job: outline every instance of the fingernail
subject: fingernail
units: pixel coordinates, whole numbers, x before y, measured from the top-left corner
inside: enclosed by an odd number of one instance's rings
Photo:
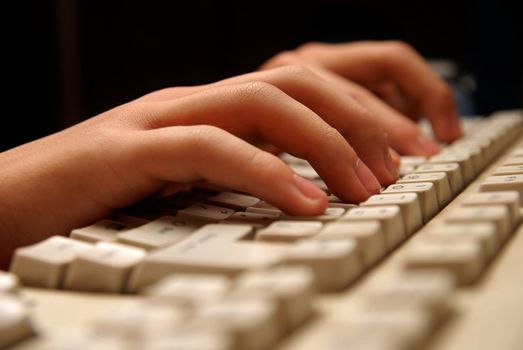
[[[319,188],[311,182],[303,178],[296,174],[294,174],[294,178],[296,186],[301,193],[305,196],[311,199],[317,199],[322,198],[326,196],[325,192]]]
[[[380,183],[374,175],[366,165],[365,163],[358,158],[356,162],[355,170],[357,175],[359,179],[367,190],[371,193],[378,193],[381,187]]]
[[[416,141],[416,146],[424,152],[430,154],[434,154],[439,152],[440,151],[440,147],[433,141],[423,136],[419,136]]]
[[[396,179],[398,178],[399,170],[397,166],[394,162],[390,153],[390,151],[387,151],[385,155],[385,163],[389,172],[394,179]]]

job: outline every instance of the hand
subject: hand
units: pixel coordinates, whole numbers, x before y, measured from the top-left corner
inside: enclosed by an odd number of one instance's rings
[[[61,234],[109,215],[113,210],[130,205],[175,183],[189,183],[204,180],[258,196],[292,214],[319,214],[325,210],[327,202],[325,193],[306,180],[299,177],[277,157],[254,146],[250,142],[264,141],[310,162],[335,194],[346,201],[358,202],[379,191],[380,186],[392,183],[397,178],[397,169],[391,158],[385,133],[374,120],[374,116],[348,96],[309,70],[299,67],[284,67],[278,69],[252,73],[203,86],[172,88],[153,93],[104,113],[63,131],[3,153],[0,157],[2,180],[0,184],[0,236],[4,257],[17,246],[31,243],[53,234]]]
[[[442,142],[452,142],[461,136],[461,132],[457,110],[451,91],[448,87],[430,68],[420,55],[406,43],[394,42],[362,42],[346,44],[329,44],[315,43],[307,44],[293,51],[283,52],[266,62],[260,69],[268,69],[289,64],[304,65],[351,96],[375,115],[382,127],[386,130],[393,148],[404,154],[429,155],[439,152],[437,144],[424,137],[413,121],[425,116],[431,123],[436,137]]]

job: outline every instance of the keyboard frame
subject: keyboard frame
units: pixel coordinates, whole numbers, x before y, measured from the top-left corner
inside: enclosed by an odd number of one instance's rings
[[[509,240],[504,243],[493,260],[489,263],[478,282],[471,286],[459,287],[452,298],[452,311],[448,318],[430,339],[426,346],[426,350],[461,350],[465,349],[486,350],[497,349],[514,350],[523,348],[523,333],[521,327],[523,323],[523,224],[520,223]],[[306,348],[308,343],[315,338],[322,329],[322,315],[333,315],[337,313],[349,313],[357,308],[361,301],[360,297],[368,287],[381,280],[397,273],[401,268],[402,260],[408,248],[422,237],[423,232],[430,230],[441,219],[460,204],[467,195],[478,191],[479,183],[494,171],[517,145],[523,145],[523,134],[506,150],[477,177],[434,218],[345,290],[340,293],[322,294],[315,298],[314,305],[315,315],[277,344],[275,350],[294,350]],[[46,337],[80,330],[102,313],[117,312],[121,307],[130,306],[139,303],[142,297],[135,295],[104,294],[21,287],[20,296],[31,305],[32,320],[38,335],[19,344],[13,348],[21,350],[38,348]]]

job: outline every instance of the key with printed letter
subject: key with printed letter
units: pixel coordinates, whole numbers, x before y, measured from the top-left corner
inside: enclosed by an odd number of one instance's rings
[[[429,221],[437,212],[439,208],[438,200],[434,186],[432,182],[421,182],[417,183],[407,183],[395,184],[391,185],[384,190],[382,194],[393,193],[417,193],[421,207],[422,216],[425,223]]]
[[[92,245],[87,243],[59,236],[54,236],[31,246],[16,249],[10,271],[16,274],[24,285],[39,287],[54,288],[58,288],[61,286],[66,270],[70,264],[76,257],[80,253],[90,249]]]
[[[362,207],[351,209],[339,220],[344,221],[362,221],[375,220],[379,221],[385,234],[385,239],[388,251],[397,246],[406,236],[403,220],[399,206],[377,206],[375,207]]]

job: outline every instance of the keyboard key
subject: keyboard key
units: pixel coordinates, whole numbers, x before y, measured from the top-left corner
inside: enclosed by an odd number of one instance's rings
[[[273,214],[263,213],[265,214],[250,212],[235,212],[232,216],[220,222],[227,224],[235,224],[233,223],[242,224],[247,224],[252,226],[256,228],[261,228],[265,227],[270,224],[278,218],[279,214]]]
[[[246,212],[258,213],[261,214],[270,215],[274,215],[275,217],[279,217],[282,213],[282,211],[278,208],[271,204],[264,201],[259,201],[256,205],[246,208]]]
[[[321,323],[310,332],[304,333],[297,349],[304,350],[331,349],[380,350],[378,349],[397,350],[402,350],[409,349],[409,343],[403,339],[395,328],[390,327],[386,328],[382,327],[356,326],[352,323],[345,321],[328,319]]]
[[[446,270],[454,275],[458,284],[463,285],[474,283],[479,277],[484,267],[484,262],[480,244],[474,241],[460,242],[437,242],[430,240],[424,240],[411,247],[404,261],[404,266],[410,270],[422,270],[442,269]]]
[[[127,281],[132,269],[145,257],[146,251],[139,248],[127,246],[121,244],[105,242],[99,242],[95,246],[88,250],[79,253],[76,258],[71,264],[66,274],[64,288],[74,290],[104,292],[115,293],[123,292]]]
[[[0,294],[0,348],[5,349],[21,341],[30,337],[34,334],[29,317],[29,312],[26,306],[18,299],[11,295],[4,294]]]
[[[245,225],[238,225],[212,224],[203,227],[186,240],[172,246],[149,253],[133,272],[129,281],[128,290],[132,292],[137,291],[144,287],[157,282],[165,276],[175,273],[196,273],[225,275],[231,277],[248,270],[253,269],[267,268],[281,263],[283,251],[288,247],[284,246],[280,248],[273,244],[267,245],[250,242],[238,242],[239,240],[249,236],[252,232],[252,227]]]
[[[342,200],[337,197],[333,195],[329,195],[328,198],[328,207],[331,208],[342,208],[346,210],[357,207],[357,204],[347,203],[342,202]]]
[[[222,332],[201,327],[185,327],[172,330],[168,335],[157,337],[147,337],[142,344],[142,349],[153,350],[228,350],[233,349],[233,340],[228,336]]]
[[[306,221],[312,220],[325,222],[332,221],[339,219],[345,212],[345,208],[335,207],[328,207],[324,214],[315,216],[296,216],[284,214],[281,217],[281,219],[286,220],[308,220]]]
[[[368,221],[355,221],[335,222],[327,224],[313,239],[324,240],[356,240],[365,266],[369,267],[375,263],[386,254],[387,250],[385,239],[385,235],[382,230],[380,223],[376,220],[370,220]]]
[[[292,265],[305,265],[311,268],[314,272],[318,290],[323,292],[327,292],[339,290],[345,287],[357,278],[363,269],[363,263],[358,252],[356,241],[351,241],[347,240],[341,241],[304,240],[290,246],[289,250],[285,255],[285,263]]]
[[[169,246],[186,238],[192,233],[204,225],[205,223],[201,221],[191,220],[185,219],[181,217],[163,216],[146,224],[124,232],[117,235],[118,241],[148,250]]]
[[[232,243],[241,240],[252,240],[254,236],[254,231],[251,225],[242,225],[236,224],[232,225],[226,224],[207,224],[194,232],[187,238],[178,243],[170,247],[172,251],[177,251],[184,252],[193,250],[205,246],[211,246],[216,245],[220,247],[226,245],[232,245]]]
[[[484,168],[486,164],[484,153],[481,147],[478,145],[466,144],[454,143],[445,149],[449,152],[455,152],[459,154],[463,154],[470,158],[473,167],[476,173],[480,172]]]
[[[435,164],[455,163],[459,164],[460,169],[464,182],[467,183],[471,181],[475,176],[476,172],[480,170],[475,168],[472,159],[469,154],[463,152],[449,151],[445,151],[441,153],[430,158],[430,163]]]
[[[492,174],[493,175],[508,175],[519,174],[523,174],[523,165],[506,165],[508,166],[503,166],[496,168]]]
[[[436,172],[434,173],[411,173],[407,174],[397,181],[396,184],[411,183],[425,182],[429,182],[433,183],[438,201],[439,208],[442,208],[448,204],[451,200],[453,196],[451,191],[449,182],[446,173],[442,172]]]
[[[371,206],[396,205],[400,207],[406,233],[409,235],[415,232],[422,226],[423,222],[420,204],[417,193],[401,193],[397,194],[393,193],[385,193],[377,195],[373,195],[366,201],[360,204],[362,207]]]
[[[192,204],[190,207],[178,211],[178,216],[176,217],[211,222],[215,222],[226,219],[234,214],[234,210],[209,204],[203,203]]]
[[[427,157],[423,156],[401,156],[400,159],[400,163],[401,165],[405,165],[418,166],[426,162],[427,162]]]
[[[434,163],[424,164],[415,169],[414,173],[423,173],[444,172],[447,174],[450,186],[452,191],[455,196],[462,190],[464,186],[464,182],[459,165],[460,164],[454,163],[442,163],[440,164]]]
[[[521,198],[523,198],[523,175],[517,175],[490,176],[483,180],[480,186],[480,191],[484,192],[493,191],[515,191],[519,192]]]
[[[185,321],[185,313],[174,305],[170,307],[165,307],[165,305],[150,303],[137,302],[116,308],[110,312],[101,313],[98,317],[94,318],[91,324],[91,333],[100,337],[113,338],[121,338],[126,340],[128,347],[132,347],[132,344],[138,344],[150,337],[157,337],[171,333]]]
[[[352,221],[364,221],[375,220],[379,221],[385,236],[386,245],[388,250],[390,250],[397,246],[406,236],[403,220],[399,206],[381,206],[379,207],[360,207],[349,210],[340,220],[349,222]]]
[[[284,330],[278,328],[276,305],[272,302],[263,299],[245,298],[229,298],[210,305],[205,305],[195,314],[194,325],[200,327],[222,330],[231,336],[235,349],[256,350],[261,350],[270,348],[279,338]]]
[[[315,185],[324,191],[328,195],[332,194],[331,193],[326,183],[320,178],[315,178],[317,179],[311,179],[310,181]]]
[[[63,332],[58,336],[47,337],[41,340],[42,344],[39,341],[36,347],[39,350],[68,350],[72,349],[79,350],[95,350],[99,349],[110,350],[123,350],[128,349],[132,340],[128,338],[118,337],[111,337],[96,335],[92,334],[88,328],[83,330],[79,330]],[[31,344],[31,340],[27,343]]]
[[[17,276],[15,274],[6,272],[0,270],[0,295],[3,293],[15,293],[19,286],[19,280]]]
[[[346,316],[345,325],[346,332],[348,332],[344,349],[350,349],[361,344],[369,343],[369,338],[378,337],[378,339],[387,341],[376,348],[371,347],[370,349],[389,349],[389,346],[395,346],[399,349],[421,349],[423,345],[429,338],[434,329],[431,316],[418,307],[406,307],[403,304],[402,307],[391,308],[387,307],[374,307],[364,308],[351,313]],[[362,349],[368,349],[364,345]]]
[[[489,140],[481,140],[464,138],[458,141],[450,146],[449,147],[455,148],[459,150],[463,150],[470,153],[472,157],[476,169],[482,170],[486,166],[493,155],[490,154],[489,145]]]
[[[364,293],[364,297],[367,303],[378,308],[396,308],[404,306],[407,308],[414,305],[423,308],[433,319],[433,325],[437,324],[447,314],[451,307],[450,302],[455,286],[455,281],[453,275],[442,271],[424,271],[420,272],[410,271],[375,283]]]
[[[293,164],[308,165],[310,166],[309,162],[307,160],[300,158],[294,156],[284,152],[278,156],[282,159],[282,160],[288,164]]]
[[[61,287],[66,270],[70,264],[76,257],[80,253],[91,249],[92,245],[87,243],[59,236],[54,236],[31,246],[19,248],[16,251],[10,269],[11,272],[17,275],[22,283],[27,286],[31,286],[49,288],[57,288]]]
[[[504,160],[503,163],[506,166],[519,165],[523,165],[523,156],[511,156],[513,157],[509,157]]]
[[[414,172],[416,168],[416,166],[412,165],[407,165],[401,164],[399,168],[398,174],[400,177],[410,173]]]
[[[304,164],[291,164],[289,165],[294,172],[300,176],[311,180],[320,178],[320,177],[317,173],[312,166]]]
[[[218,194],[207,199],[208,203],[214,204],[218,206],[230,208],[236,211],[244,211],[248,207],[253,206],[260,202],[260,199],[249,195],[242,194],[231,192],[222,192]]]
[[[519,147],[513,150],[510,154],[513,156],[519,157],[523,157],[523,146],[519,146]]]
[[[496,227],[493,223],[487,222],[477,222],[475,223],[446,223],[434,226],[424,234],[426,238],[435,240],[449,242],[474,241],[480,244],[482,252],[486,260],[493,258],[502,243],[496,231]]]
[[[271,270],[263,271],[251,271],[239,276],[236,281],[233,296],[247,296],[258,299],[268,298],[276,302],[278,307],[278,318],[282,329],[287,330],[293,329],[299,325],[309,316],[312,311],[312,301],[315,294],[315,287],[314,274],[309,268],[298,266],[280,267]]]
[[[519,193],[515,191],[500,191],[496,192],[492,192],[474,193],[470,194],[466,197],[462,203],[463,205],[468,206],[489,205],[496,204],[505,205],[509,212],[510,216],[510,220],[514,226],[521,220],[521,208],[523,205]]]
[[[496,227],[496,231],[499,235],[500,241],[504,241],[509,236],[512,229],[512,224],[510,220],[510,213],[506,206],[502,205],[479,205],[477,206],[464,206],[456,208],[445,217],[445,221],[451,223],[475,223],[488,222],[493,223]]]
[[[426,223],[438,212],[439,208],[438,200],[434,186],[432,182],[419,182],[417,183],[407,183],[395,184],[391,185],[384,190],[382,194],[415,193],[418,195],[421,211],[423,217],[423,221]]]
[[[216,302],[226,296],[232,288],[230,279],[224,276],[217,275],[197,274],[175,274],[167,277],[142,291],[145,295],[149,296],[152,301],[168,305],[175,305],[187,308],[194,309],[203,305]]]
[[[95,243],[101,241],[109,242],[113,242],[117,240],[117,234],[131,229],[137,226],[132,224],[112,220],[104,219],[92,225],[77,229],[71,231],[70,237],[76,239],[91,243]]]
[[[258,230],[256,234],[256,240],[263,241],[286,242],[293,242],[302,239],[311,237],[317,234],[323,226],[322,222],[314,221],[298,221],[282,220],[273,223],[264,229]]]

